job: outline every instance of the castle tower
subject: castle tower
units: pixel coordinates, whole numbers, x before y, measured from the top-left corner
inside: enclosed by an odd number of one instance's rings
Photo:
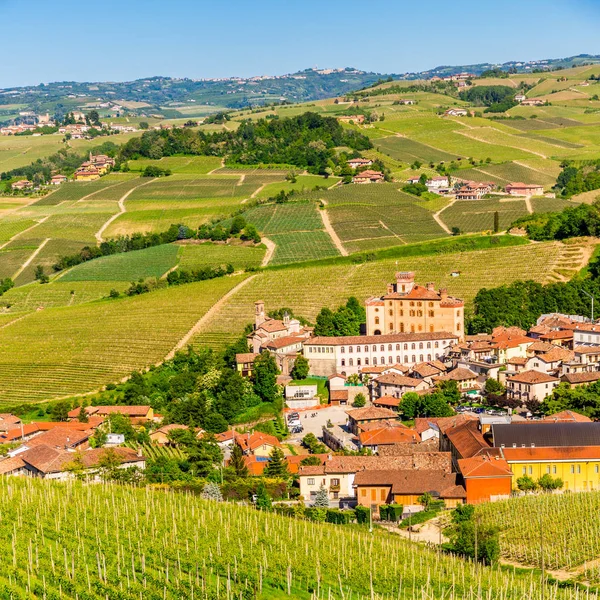
[[[265,306],[263,300],[255,301],[255,328],[257,328],[264,323],[266,319],[265,312]]]
[[[415,272],[397,272],[395,276],[396,278],[396,293],[410,293],[414,286],[415,276]]]

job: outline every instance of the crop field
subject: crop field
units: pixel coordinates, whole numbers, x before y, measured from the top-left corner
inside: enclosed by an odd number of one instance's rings
[[[338,177],[330,177],[326,179],[317,175],[297,175],[295,184],[287,181],[269,183],[255,195],[262,198],[274,197],[280,191],[290,192],[293,190],[297,192],[309,191],[313,189],[317,186],[331,187],[342,179]],[[244,181],[245,185],[249,183],[246,178]]]
[[[254,301],[259,298],[264,300],[269,310],[284,307],[291,307],[296,314],[313,321],[322,307],[334,308],[345,302],[349,296],[355,295],[361,302],[371,296],[383,293],[397,270],[415,271],[417,281],[435,281],[437,285],[447,287],[450,294],[463,298],[469,306],[478,290],[483,287],[493,287],[520,279],[534,278],[544,283],[567,246],[557,243],[541,243],[505,248],[457,253],[444,253],[408,258],[382,260],[360,264],[344,264],[285,268],[264,271],[230,297],[212,316],[194,339],[194,344],[219,347],[236,339],[242,332],[244,325],[252,321]],[[459,271],[460,277],[451,277],[454,271]],[[509,261],[512,269],[505,269]]]
[[[558,212],[569,206],[574,206],[578,203],[560,198],[532,198],[530,201],[534,212]]]
[[[202,198],[244,196],[247,192],[256,190],[257,186],[245,185],[239,186],[239,177],[222,175],[216,176],[195,177],[191,179],[185,179],[174,175],[168,178],[159,178],[133,192],[128,198],[133,201],[137,199],[165,201],[173,199]]]
[[[301,201],[282,204],[261,205],[243,214],[247,221],[254,224],[258,230],[276,244],[276,249],[270,264],[281,264],[335,256],[339,254],[329,234],[324,231],[324,224],[316,204],[310,201]]]
[[[6,248],[0,251],[0,278],[13,277],[16,272],[18,271],[21,266],[29,257],[35,249],[33,246],[28,248],[27,247],[10,250]]]
[[[221,160],[219,157],[203,156],[173,156],[171,157],[164,157],[158,160],[146,159],[130,160],[127,164],[131,171],[142,171],[148,166],[156,166],[165,169],[169,169],[174,173],[189,173],[206,174],[221,167]]]
[[[36,221],[32,219],[19,219],[9,220],[7,219],[0,222],[0,243],[8,241],[14,236],[20,233],[36,224]]]
[[[600,531],[597,518],[581,518],[587,515],[597,515],[600,510],[600,492],[583,492],[574,494],[545,494],[521,497],[499,502],[479,505],[477,511],[485,523],[492,523],[500,527],[501,552],[504,557],[531,566],[541,566],[543,548],[543,557],[546,568],[565,570],[588,581],[600,582],[600,566],[597,561],[600,554]],[[537,518],[523,519],[524,514],[533,515]]]
[[[379,184],[375,185],[349,185],[333,189],[319,196],[327,201],[326,209],[333,227],[344,245],[351,252],[389,246],[430,239],[447,235],[433,218],[431,211],[427,209],[427,202],[399,191],[400,184]]]
[[[571,600],[582,597],[579,591],[550,585],[535,576],[475,565],[465,560],[412,543],[388,532],[302,521],[235,504],[204,501],[191,494],[171,494],[156,490],[106,484],[87,486],[79,482],[61,483],[24,478],[2,478],[0,485],[0,541],[5,549],[0,558],[0,584],[8,597],[85,598],[89,600],[103,600],[107,598],[165,600],[251,597],[260,600],[282,600],[287,597],[302,600],[422,600],[426,598],[508,600],[548,597],[557,600]],[[75,528],[66,526],[69,514],[83,515]],[[295,552],[296,548],[311,548],[309,553]],[[19,522],[19,534],[15,536],[12,528]]]
[[[83,281],[136,281],[141,278],[154,277],[159,278],[176,265],[179,247],[173,244],[166,244],[135,251],[102,257],[79,265],[69,270],[60,278],[62,282]]]
[[[458,157],[410,139],[406,137],[393,136],[382,138],[377,140],[376,145],[377,149],[397,160],[412,163],[418,160],[427,163],[432,162],[451,161]]]
[[[499,212],[500,230],[505,230],[512,222],[528,213],[525,200],[516,198],[504,199],[498,199],[494,198],[475,201],[461,200],[457,201],[441,213],[440,217],[449,228],[457,227],[463,232],[480,232],[493,230],[494,224],[494,213]]]
[[[215,302],[246,276],[234,276],[158,290],[141,296],[47,309],[30,314],[0,331],[0,345],[11,348],[11,353],[3,353],[0,371],[0,403],[5,404],[15,402],[28,402],[85,392],[119,379],[133,371],[160,361]]]
[[[107,297],[111,289],[115,289],[122,293],[129,286],[129,282],[121,281],[88,281],[64,283],[59,279],[43,285],[36,283],[15,287],[4,294],[0,300],[0,304],[9,303],[11,314],[18,318],[19,313],[34,311],[41,308],[45,309],[63,306],[74,306]]]
[[[223,264],[232,264],[235,269],[244,269],[247,267],[259,267],[262,261],[265,253],[265,247],[261,245],[257,247],[241,245],[229,245],[206,242],[201,244],[183,244],[179,246],[180,250],[179,268],[187,270],[196,269],[207,266],[211,266]]]
[[[475,181],[494,181],[503,187],[509,183],[520,182],[528,184],[538,184],[546,187],[550,187],[556,183],[556,178],[549,174],[535,170],[523,165],[511,162],[496,165],[492,164],[479,166],[472,169],[462,170],[455,174],[462,179],[471,179]]]

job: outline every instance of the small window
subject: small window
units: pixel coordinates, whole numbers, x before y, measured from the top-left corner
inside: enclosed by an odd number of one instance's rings
[[[423,343],[419,343],[419,349],[422,350],[423,348]]]
[[[528,468],[524,467],[522,469],[522,474],[525,475],[527,474],[527,469]]]
[[[571,473],[574,474],[575,472],[575,466],[573,465],[571,465]]]
[[[393,311],[391,308],[389,311],[389,316],[393,316]]]
[[[400,344],[396,344],[396,351],[399,351],[400,349]]]
[[[408,344],[405,343],[403,348],[404,350],[408,350]]]
[[[369,358],[365,358],[365,365],[369,365]]]
[[[345,365],[345,359],[342,359],[341,362],[341,366],[344,367]]]
[[[401,358],[398,354],[396,357],[396,363],[399,364],[401,363]]]
[[[348,350],[350,354],[351,353],[353,352],[353,347],[351,346],[350,345]]]
[[[412,355],[412,362],[415,363],[416,361],[416,356],[414,355]]]
[[[373,360],[373,365],[376,366],[377,364],[377,357],[374,357]]]
[[[393,364],[393,358],[394,357],[390,356],[388,358],[388,364]]]
[[[385,351],[385,347],[382,343],[382,345],[380,345],[380,351],[383,352]]]
[[[434,345],[436,347],[434,348],[439,348],[439,342],[436,341]]]
[[[357,360],[357,366],[361,366],[361,360],[359,357]]]
[[[331,482],[331,486],[339,486],[340,484],[340,479],[334,478],[332,478],[330,484]]]
[[[345,353],[345,347],[342,346],[341,349],[341,353]]]
[[[353,360],[354,359],[350,358],[348,364],[348,366],[353,366]]]
[[[388,347],[388,351],[392,352],[391,351],[393,350],[393,348],[392,344],[389,344]]]
[[[313,478],[308,478],[307,480],[307,484],[313,486],[311,485],[315,485],[315,479]]]
[[[361,490],[361,497],[366,497],[367,494],[367,490],[363,488]]]
[[[361,351],[361,347],[359,346],[357,346],[356,351],[358,353],[362,352]]]
[[[380,321],[379,317],[375,317],[375,324],[379,324],[380,322]]]

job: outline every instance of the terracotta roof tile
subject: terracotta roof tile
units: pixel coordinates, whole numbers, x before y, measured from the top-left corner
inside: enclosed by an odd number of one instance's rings
[[[349,417],[356,421],[361,420],[393,419],[397,419],[397,414],[389,409],[373,407],[366,407],[353,410],[347,412]]]
[[[512,382],[522,383],[529,384],[534,384],[556,382],[560,381],[559,378],[555,377],[539,371],[533,370],[529,370],[511,376],[507,378],[507,381]]]
[[[470,458],[460,459],[458,461],[459,470],[465,478],[483,478],[506,477],[512,477],[513,474],[506,460],[497,457],[493,458],[484,455]]]
[[[305,342],[305,346],[322,345],[322,346],[335,345],[339,346],[344,345],[381,344],[404,342],[412,342],[436,340],[451,340],[458,339],[458,336],[447,332],[434,332],[432,333],[404,333],[384,335],[362,336],[330,337],[319,336],[311,338]]]

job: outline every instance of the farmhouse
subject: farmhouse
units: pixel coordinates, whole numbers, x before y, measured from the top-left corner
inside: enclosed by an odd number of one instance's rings
[[[138,423],[148,422],[154,420],[154,411],[149,405],[137,405],[133,406],[125,405],[112,405],[110,406],[89,406],[84,408],[88,416],[93,416],[106,417],[112,414],[121,414],[128,417]],[[68,412],[68,419],[75,422],[79,417],[81,407],[78,407]]]
[[[76,171],[73,176],[74,180],[79,181],[92,181],[100,178],[100,171],[93,167],[88,167],[84,168],[81,168]]]
[[[67,177],[59,174],[60,175],[56,175],[52,176],[51,181],[50,180],[51,185],[59,185],[67,181]]]
[[[396,426],[389,424],[392,426],[380,426],[370,427],[365,431],[360,432],[358,436],[358,443],[359,449],[365,448],[371,450],[373,454],[377,454],[381,446],[394,446],[398,444],[416,444],[421,441],[420,437],[416,431],[404,426]]]
[[[23,190],[30,189],[33,187],[33,183],[27,180],[19,180],[11,185],[12,190]]]
[[[338,120],[342,122],[349,123],[362,124],[365,120],[365,116],[361,114],[357,114],[359,115],[341,115],[337,117]]]
[[[402,364],[414,364],[443,356],[448,348],[456,343],[458,336],[443,331],[433,333],[407,333],[383,335],[336,337],[314,337],[304,343],[303,353],[310,366],[310,372],[317,376],[328,376],[338,372],[344,375],[358,374],[363,366],[370,366]]]
[[[362,184],[379,183],[384,181],[384,176],[382,172],[378,171],[369,170],[365,170],[354,175],[352,181],[356,184]]]
[[[449,184],[449,180],[448,177],[438,176],[440,177],[434,177],[427,180],[426,184],[425,184],[430,191],[436,191],[444,188],[448,188]]]
[[[546,102],[540,98],[533,98],[531,99],[524,99],[519,103],[523,106],[543,106]]]
[[[347,412],[350,431],[351,430],[355,435],[359,435],[362,425],[376,423],[380,423],[389,420],[397,420],[397,414],[393,411],[383,408],[365,407]]]
[[[416,101],[412,99],[400,99],[395,102],[400,105],[415,105],[416,103]]]
[[[378,397],[386,396],[396,398],[401,398],[407,392],[414,392],[423,391],[431,387],[425,380],[401,375],[394,373],[387,373],[375,379],[374,384]]]
[[[511,183],[505,187],[505,191],[510,195],[517,196],[539,196],[544,194],[544,190],[543,186],[534,184],[515,183]]]
[[[415,284],[415,272],[396,272],[396,282],[388,284],[386,295],[369,298],[366,302],[367,334],[374,335],[398,333],[449,332],[458,338],[462,338],[464,333],[464,301],[450,296],[445,288],[436,291],[433,283],[428,283],[424,286]],[[410,361],[395,361],[401,364],[420,362],[433,360],[429,352],[428,357]],[[439,358],[442,353],[435,353],[434,358]]]
[[[495,185],[491,183],[475,182],[467,182],[466,184],[459,188],[455,195],[457,200],[479,200],[485,195],[491,192]]]
[[[370,166],[374,163],[373,162],[372,160],[359,157],[360,158],[354,158],[350,159],[349,158],[347,162],[350,167],[354,169],[361,167]]]
[[[522,94],[519,94],[515,95],[514,100],[519,103],[521,103],[527,99],[526,95],[521,93]]]

